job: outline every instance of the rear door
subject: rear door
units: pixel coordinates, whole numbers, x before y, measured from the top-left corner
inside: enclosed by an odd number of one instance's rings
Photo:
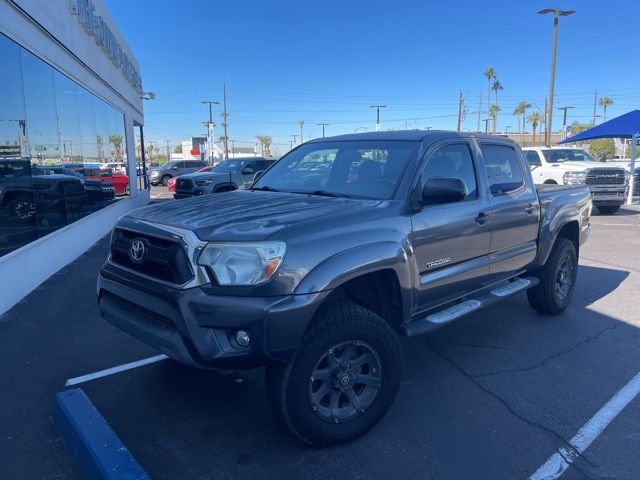
[[[485,191],[483,178],[480,174],[476,145],[463,138],[438,143],[427,152],[419,180],[419,188],[432,177],[454,177],[462,179],[466,185],[468,194],[466,199],[455,203],[426,205],[420,211],[412,215],[413,230],[411,236],[417,272],[415,299],[415,307],[419,311],[459,297],[478,288],[489,274],[488,258],[490,245],[489,204]]]
[[[490,225],[491,229],[491,242],[490,246],[491,258],[490,270],[492,281],[496,281],[503,277],[507,277],[527,266],[535,257],[540,213],[537,193],[528,171],[528,165],[521,150],[510,143],[490,142],[480,141],[479,145],[482,154],[492,212]]]

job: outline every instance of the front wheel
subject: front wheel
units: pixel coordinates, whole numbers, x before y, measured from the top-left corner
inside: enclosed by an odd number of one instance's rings
[[[596,204],[596,207],[599,213],[606,215],[612,215],[616,213],[620,209],[620,205],[603,205],[597,206]]]
[[[574,293],[577,274],[578,262],[576,249],[573,242],[565,238],[559,238],[554,245],[546,263],[537,273],[540,283],[527,291],[528,300],[532,308],[542,313],[555,315],[564,311],[570,303]]]
[[[265,379],[267,395],[276,414],[289,430],[301,441],[312,446],[327,446],[344,442],[363,435],[380,421],[392,404],[398,389],[402,362],[399,340],[395,332],[383,319],[361,306],[351,303],[338,303],[328,305],[319,312],[305,335],[293,360],[287,365],[268,366]]]

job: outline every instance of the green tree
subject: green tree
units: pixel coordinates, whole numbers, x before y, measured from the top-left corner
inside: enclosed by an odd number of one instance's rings
[[[606,117],[607,107],[613,104],[613,100],[607,97],[601,97],[599,101],[599,105],[603,107],[603,122],[606,121]]]
[[[492,84],[491,90],[492,89],[495,93],[495,105],[499,107],[498,96],[498,92],[502,90],[503,90],[503,86],[501,84],[499,80],[495,79]],[[497,127],[497,121],[494,121],[494,134]]]
[[[178,154],[182,154],[183,153],[182,144],[180,144],[175,147],[174,148],[174,153]]]
[[[525,120],[526,110],[531,107],[531,103],[523,99],[517,106],[514,110],[513,113],[514,116],[519,116],[518,120],[519,126],[519,131],[521,138],[521,142],[523,142],[523,138],[522,136],[524,132],[525,126]]]
[[[493,123],[493,134],[497,133],[496,132],[497,117],[500,110],[501,110],[499,106],[497,105],[491,105],[489,108],[489,115],[492,120],[493,120],[492,125]]]
[[[121,135],[111,134],[113,135],[109,135],[109,143],[113,146],[114,160],[120,163],[123,159],[122,145],[123,141],[123,136]]]
[[[270,148],[272,141],[272,137],[267,135],[259,135],[255,137],[260,141],[262,150],[262,156],[265,157],[270,157],[271,155]]]
[[[488,95],[487,112],[489,112],[489,108],[491,104],[491,88],[492,82],[496,77],[496,73],[494,68],[493,67],[489,67],[484,71],[483,75],[487,78],[488,84]]]
[[[534,112],[529,115],[527,119],[532,126],[533,136],[533,142],[535,145],[536,141],[536,134],[538,126],[543,122],[543,118],[541,114],[537,112]]]
[[[603,157],[608,158],[612,158],[615,154],[615,145],[613,139],[598,139],[590,142],[588,149],[591,154],[597,159],[599,159]]]

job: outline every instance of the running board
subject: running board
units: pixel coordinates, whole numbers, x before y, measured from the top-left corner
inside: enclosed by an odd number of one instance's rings
[[[408,337],[414,336],[430,332],[444,325],[448,324],[473,312],[485,308],[506,298],[533,287],[540,283],[537,277],[527,277],[523,278],[517,277],[507,283],[489,290],[442,310],[436,312],[430,313],[424,318],[406,323],[400,329],[402,334]]]

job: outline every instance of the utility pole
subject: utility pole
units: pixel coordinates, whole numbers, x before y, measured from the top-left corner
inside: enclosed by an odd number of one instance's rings
[[[483,133],[487,134],[488,132],[488,122],[492,119],[483,119],[482,121],[484,122],[485,126],[485,132]]]
[[[566,106],[564,107],[559,107],[558,110],[563,110],[563,119],[562,136],[563,141],[566,137],[566,132],[567,114],[567,110],[575,107],[571,106]]]
[[[548,102],[548,98],[545,98],[544,114],[545,134],[545,146],[549,147],[551,142],[547,143],[547,138],[548,126],[549,112],[548,108],[549,108]]]
[[[594,98],[593,114],[592,127],[595,126],[596,121],[597,103],[598,94],[598,90],[596,87]]]
[[[224,129],[224,149],[225,159],[228,159],[228,133],[227,129],[228,125],[227,118],[228,118],[226,94],[226,81],[223,84],[223,112],[222,114],[224,121],[223,125]]]
[[[482,103],[482,92],[480,95],[478,110],[477,127],[477,131],[480,132],[481,119]]]
[[[297,139],[298,135],[291,135],[291,136],[293,139],[293,144],[295,145],[297,143]]]
[[[458,133],[461,129],[462,114],[463,108],[463,94],[462,90],[460,90],[459,95],[458,109],[457,128]]]
[[[375,105],[371,105],[370,108],[375,108],[377,113],[376,114],[376,131],[379,132],[380,130],[380,109],[382,108],[386,108],[386,105],[381,105],[377,104]]]
[[[167,156],[167,160],[168,162],[171,161],[170,148],[169,140],[166,140]]]
[[[322,126],[322,136],[324,139],[325,135],[325,127],[331,125],[328,123],[319,123],[316,125],[321,126]]]

